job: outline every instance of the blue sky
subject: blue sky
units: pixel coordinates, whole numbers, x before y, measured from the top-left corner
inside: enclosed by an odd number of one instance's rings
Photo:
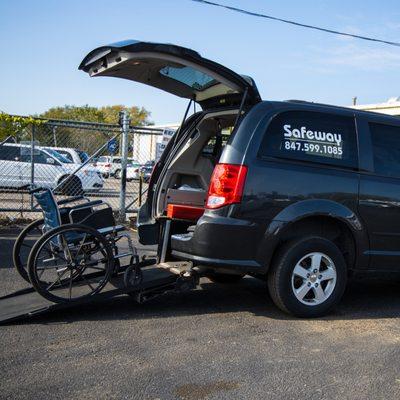
[[[91,78],[77,69],[81,60],[89,51],[98,46],[129,38],[179,44],[199,51],[201,55],[254,78],[264,99],[302,99],[342,105],[349,105],[353,96],[357,96],[360,104],[383,101],[393,96],[400,96],[400,48],[340,37],[235,13],[227,10],[202,5],[186,0],[149,0],[145,1],[125,0],[70,0],[66,1],[46,0],[0,0],[0,47],[2,51],[0,69],[0,111],[23,115],[39,113],[53,106],[69,104],[80,105],[87,104],[97,106],[119,104],[143,106],[152,112],[152,120],[157,124],[180,121],[187,101],[143,85],[113,78]],[[218,2],[280,17],[353,33],[380,37],[387,40],[400,41],[400,1],[394,0],[380,2],[369,0],[335,1],[329,0],[215,0]]]

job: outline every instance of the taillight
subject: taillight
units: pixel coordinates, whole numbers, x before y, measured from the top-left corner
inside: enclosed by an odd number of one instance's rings
[[[104,167],[109,168],[111,167],[111,164],[109,163],[107,164],[105,164]]]
[[[247,167],[243,165],[225,164],[217,164],[214,169],[209,186],[206,208],[211,209],[215,209],[227,205],[241,202],[242,195],[247,172]]]

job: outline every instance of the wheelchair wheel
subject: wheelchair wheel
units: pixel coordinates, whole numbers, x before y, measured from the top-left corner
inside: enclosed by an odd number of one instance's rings
[[[43,229],[44,221],[45,220],[41,219],[33,222],[24,228],[19,235],[14,245],[13,250],[13,262],[16,269],[20,275],[25,281],[30,282],[28,274],[28,261],[29,255],[36,241],[38,241],[43,234],[42,227]]]
[[[112,249],[108,241],[95,229],[79,224],[67,224],[54,229],[46,233],[34,246],[28,259],[28,270],[30,281],[37,292],[48,300],[59,303],[80,300],[94,295],[102,290],[109,280],[113,272],[114,266],[114,259]]]

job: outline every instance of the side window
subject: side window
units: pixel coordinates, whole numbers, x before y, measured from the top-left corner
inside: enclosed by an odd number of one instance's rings
[[[44,153],[40,151],[40,152],[34,155],[34,162],[36,163],[47,164],[47,159],[51,157]]]
[[[73,161],[73,159],[70,153],[65,151],[56,150],[57,152],[65,157],[70,161]]]
[[[35,164],[46,164],[47,162],[47,158],[51,156],[48,156],[41,151],[36,150],[34,154],[33,159]],[[31,158],[30,149],[28,149],[28,151],[23,152],[21,156],[21,161],[23,162],[27,162],[31,163]]]
[[[0,160],[15,161],[19,161],[20,159],[20,148],[15,146],[7,146],[3,145],[1,146],[0,147]]]
[[[356,135],[354,118],[324,113],[304,111],[288,111],[275,116],[270,123],[268,127],[259,150],[259,156],[263,157],[267,156],[327,164],[345,167],[355,168],[358,164]]]
[[[370,128],[374,162],[374,170],[376,174],[392,177],[396,177],[400,178],[400,127],[382,124],[370,123]]]
[[[119,158],[115,158],[115,160],[114,158],[112,162],[115,164],[120,164],[121,163],[121,159]]]

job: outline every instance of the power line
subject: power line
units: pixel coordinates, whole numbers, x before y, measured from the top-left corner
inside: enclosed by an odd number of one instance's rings
[[[253,12],[239,8],[231,6],[221,4],[206,0],[190,0],[192,1],[200,3],[204,5],[209,5],[227,9],[244,14],[248,15],[277,21],[301,27],[338,35],[360,39],[368,41],[376,42],[394,46],[400,47],[400,43],[396,42],[388,41],[376,38],[364,36],[343,32],[320,27],[301,23],[272,16],[264,14]]]

